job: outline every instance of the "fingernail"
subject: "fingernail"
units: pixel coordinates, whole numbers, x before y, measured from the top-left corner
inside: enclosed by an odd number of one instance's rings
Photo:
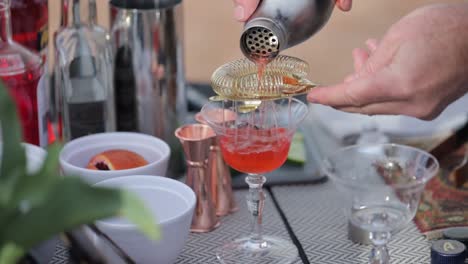
[[[237,5],[234,10],[234,15],[235,19],[240,21],[244,20],[245,12],[244,7],[240,5]]]

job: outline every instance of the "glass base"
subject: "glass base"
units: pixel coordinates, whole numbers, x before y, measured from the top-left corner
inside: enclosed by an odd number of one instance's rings
[[[237,239],[217,249],[216,255],[219,261],[224,264],[240,263],[245,264],[253,264],[266,263],[270,264],[279,263],[277,264],[291,263],[298,259],[298,252],[296,246],[292,243],[286,240],[280,238],[268,236],[264,236],[262,241],[257,242],[253,241],[248,237]]]

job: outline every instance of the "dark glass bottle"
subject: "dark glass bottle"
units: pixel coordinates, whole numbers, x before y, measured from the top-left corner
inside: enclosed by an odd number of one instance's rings
[[[116,117],[117,131],[129,131],[138,132],[138,119],[134,117],[138,116],[135,88],[135,77],[133,71],[132,50],[127,46],[123,46],[118,48],[115,59],[114,74],[114,83],[116,107]]]

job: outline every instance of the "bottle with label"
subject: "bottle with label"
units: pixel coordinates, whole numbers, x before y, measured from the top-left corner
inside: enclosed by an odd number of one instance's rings
[[[24,141],[31,144],[40,145],[42,140],[46,138],[46,128],[43,121],[39,122],[46,111],[46,103],[43,97],[45,94],[44,90],[45,86],[42,81],[40,83],[43,67],[43,63],[41,58],[38,54],[15,42],[12,37],[10,5],[10,0],[0,0],[0,77],[10,92],[16,104],[22,128],[22,136]]]
[[[10,0],[11,2],[12,32],[13,40],[31,50],[37,51],[44,60],[46,56],[48,40],[48,0]]]
[[[86,135],[95,133],[115,131],[115,111],[113,95],[111,48],[107,31],[95,24],[96,11],[96,5],[94,0],[89,0],[89,18],[82,21],[80,14],[80,0],[71,0],[68,4],[70,19],[67,27],[61,29],[56,38],[57,62],[61,78],[61,108],[63,112],[63,135],[65,142]]]

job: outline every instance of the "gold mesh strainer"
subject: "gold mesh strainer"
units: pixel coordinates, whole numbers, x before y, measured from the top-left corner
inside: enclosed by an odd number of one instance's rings
[[[282,98],[305,93],[317,85],[305,78],[309,70],[309,66],[305,61],[289,56],[280,55],[266,65],[261,82],[259,82],[258,71],[257,65],[251,61],[245,58],[230,62],[219,67],[213,74],[211,80],[213,90],[222,98],[235,101],[258,100],[269,100]]]

